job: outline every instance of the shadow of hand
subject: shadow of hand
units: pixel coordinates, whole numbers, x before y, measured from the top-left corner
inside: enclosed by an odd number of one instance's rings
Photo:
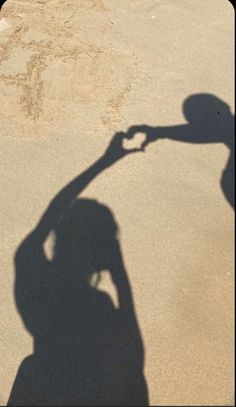
[[[160,136],[158,131],[158,127],[153,127],[145,125],[137,125],[135,126],[131,126],[128,131],[127,134],[127,138],[132,138],[138,133],[142,133],[146,135],[146,138],[140,147],[140,150],[145,151],[146,146],[150,143],[156,141]]]
[[[105,159],[107,165],[111,165],[117,161],[128,155],[133,153],[142,152],[143,150],[142,146],[138,148],[137,147],[128,149],[123,146],[123,141],[126,139],[130,139],[134,137],[135,133],[134,132],[131,136],[127,133],[123,132],[117,132],[112,139],[108,147],[103,156],[103,159]]]

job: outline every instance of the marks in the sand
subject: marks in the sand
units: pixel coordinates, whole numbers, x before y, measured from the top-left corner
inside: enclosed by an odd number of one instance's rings
[[[89,102],[94,109],[93,103],[97,102],[96,108],[100,108],[101,122],[107,129],[113,129],[119,123],[121,116],[121,109],[130,91],[133,80],[133,58],[119,51],[97,49],[91,44],[82,44],[71,48],[55,47],[38,43],[34,41],[27,43],[20,41],[19,36],[21,30],[17,30],[16,38],[10,37],[2,55],[0,66],[0,82],[8,86],[14,86],[21,89],[21,97],[17,99],[26,117],[31,120],[39,119],[44,107],[46,117],[48,111],[50,117],[49,121],[53,120],[49,112],[52,110],[57,112],[57,119],[60,114],[65,115],[67,101],[72,109],[81,111],[81,103],[87,106]]]
[[[6,85],[20,87],[22,90],[22,97],[18,101],[22,106],[23,110],[25,110],[28,117],[35,120],[39,115],[40,109],[39,107],[42,90],[42,83],[40,79],[40,74],[45,65],[43,55],[31,52],[22,42],[21,36],[28,28],[20,26],[15,29],[12,35],[10,35],[7,42],[1,47],[2,49],[0,60],[0,83],[2,82]]]
[[[89,0],[77,2],[56,0],[49,3],[43,2],[37,7],[26,1],[21,2],[21,13],[19,5],[13,2],[10,8],[6,8],[3,26],[7,33],[2,40],[0,35],[1,52],[0,57],[0,86],[7,99],[5,107],[0,113],[3,119],[12,116],[12,111],[16,111],[19,118],[33,122],[58,124],[66,117],[70,120],[84,120],[88,117],[92,127],[101,126],[109,131],[115,129],[122,120],[122,108],[125,103],[134,83],[135,58],[131,53],[100,46],[96,38],[88,40],[85,32],[73,29],[68,20],[79,21],[77,9],[85,9],[106,14],[107,9],[101,0]],[[10,34],[6,29],[11,25]],[[14,18],[12,17],[14,9],[16,13]],[[63,9],[58,11],[60,4]],[[107,24],[106,17],[103,24]],[[63,19],[58,18],[63,15]],[[112,25],[108,28],[112,30]]]
[[[24,28],[20,25],[16,27],[12,34],[10,34],[6,42],[3,42],[3,44],[0,43],[0,51],[1,49],[0,58],[0,64],[9,57],[10,54],[13,48],[19,46],[21,39],[22,30],[23,32]],[[7,20],[5,20],[5,26],[6,28],[6,24]],[[8,26],[10,26],[10,23],[8,23]],[[1,40],[1,36],[0,39],[1,43],[2,42]]]
[[[78,7],[83,7],[87,9],[92,9],[96,11],[106,11],[107,9],[107,8],[102,0],[80,0],[82,1],[78,2]]]
[[[109,99],[107,104],[106,109],[102,117],[102,121],[103,125],[109,129],[114,130],[117,126],[119,123],[121,119],[121,111],[122,107],[127,99],[128,95],[130,92],[132,87],[130,83],[129,85],[125,86],[118,94],[114,96]]]
[[[45,86],[44,97],[44,103],[48,102],[46,113],[48,123],[59,119],[67,114],[69,108],[72,119],[86,120],[92,130],[100,126],[104,129],[113,130],[122,119],[121,109],[124,104],[131,89],[134,80],[133,65],[133,59],[119,50],[102,50],[90,57],[72,59],[58,57],[52,59],[43,73],[43,82]]]
[[[42,82],[40,78],[41,71],[44,69],[45,63],[43,57],[39,55],[33,55],[27,64],[27,68],[25,73],[20,73],[15,75],[11,75],[1,74],[0,79],[5,85],[21,88],[22,92],[21,96],[18,100],[26,114],[30,119],[38,119],[40,112],[40,101],[42,94]]]
[[[76,60],[81,56],[86,65],[84,57],[93,56],[101,51],[96,49],[91,45],[82,43],[78,46],[70,48],[59,46],[55,48],[49,43],[43,44],[34,40],[26,43],[22,38],[22,34],[27,32],[27,27],[19,26],[1,47],[0,66],[0,84],[3,83],[8,86],[13,86],[21,88],[22,95],[18,101],[26,115],[30,119],[38,119],[42,110],[43,83],[42,78],[42,73],[50,61],[56,58],[71,60]],[[51,78],[53,81],[57,78]],[[56,79],[60,82],[60,78]]]
[[[41,110],[41,100],[42,96],[43,84],[41,78],[41,72],[45,69],[46,65],[44,56],[39,54],[40,55],[33,55],[27,65],[27,73],[22,88],[23,93],[20,102],[24,111],[25,111],[27,116],[32,119],[36,119],[39,117]]]

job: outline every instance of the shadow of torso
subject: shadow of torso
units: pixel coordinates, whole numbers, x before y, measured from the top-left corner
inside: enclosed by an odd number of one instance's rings
[[[232,119],[229,128],[227,140],[225,143],[229,150],[230,151],[228,160],[226,165],[222,173],[221,182],[221,186],[225,196],[227,200],[234,209],[235,207],[235,147],[234,124],[234,118],[232,115]]]
[[[141,394],[145,393],[142,372],[143,351],[140,347],[140,340],[124,318],[119,310],[114,307],[112,302],[108,295],[86,284],[81,284],[75,281],[62,281],[46,264],[46,260],[41,257],[41,264],[42,269],[35,271],[29,270],[29,279],[23,281],[20,277],[22,267],[26,266],[22,260],[17,265],[16,300],[25,324],[34,337],[34,354],[24,360],[19,370],[10,398],[8,405],[110,405],[130,405],[129,398],[136,397],[132,394],[132,383],[140,384],[140,393],[138,402],[142,402]],[[40,267],[40,262],[38,258],[34,267]]]

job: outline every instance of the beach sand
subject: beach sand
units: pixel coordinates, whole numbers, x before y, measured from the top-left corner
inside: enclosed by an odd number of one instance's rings
[[[189,123],[183,109],[183,101],[195,94],[211,94],[226,103],[232,111],[234,102],[233,79],[233,6],[226,0],[193,1],[189,0],[49,0],[7,0],[0,13],[0,95],[1,99],[0,120],[1,124],[0,153],[1,187],[0,191],[1,257],[0,271],[1,291],[0,319],[1,323],[0,348],[0,402],[6,404],[20,364],[25,357],[33,352],[33,339],[23,324],[14,300],[14,255],[19,244],[36,224],[50,201],[60,189],[74,177],[82,172],[103,154],[116,131],[127,131],[130,126],[141,125],[169,127]],[[148,145],[144,153],[129,155],[102,173],[83,191],[82,196],[96,199],[110,208],[119,226],[122,251],[129,276],[145,352],[145,375],[148,387],[150,405],[233,405],[233,282],[234,212],[220,181],[229,157],[229,147],[222,136],[222,142],[182,142],[166,137]],[[115,299],[115,291],[107,275],[100,286]]]

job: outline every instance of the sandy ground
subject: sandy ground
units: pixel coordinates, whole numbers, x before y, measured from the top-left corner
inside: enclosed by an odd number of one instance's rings
[[[14,255],[17,247],[37,222],[41,214],[57,191],[96,160],[105,150],[115,132],[128,129],[131,125],[170,126],[188,123],[183,111],[183,101],[195,93],[213,94],[233,108],[233,8],[227,0],[131,0],[7,0],[0,14],[0,65],[1,127],[0,148],[1,188],[0,192],[1,252],[0,277],[1,284],[0,387],[0,403],[6,404],[19,366],[23,359],[33,352],[33,339],[24,326],[14,300]],[[233,405],[233,211],[219,183],[229,155],[229,148],[223,143],[187,143],[167,138],[148,145],[145,153],[128,156],[97,177],[82,194],[87,197],[97,199],[111,208],[119,226],[123,254],[130,279],[145,352],[145,376],[148,384],[150,405]],[[115,297],[114,288],[106,275],[101,287]]]

